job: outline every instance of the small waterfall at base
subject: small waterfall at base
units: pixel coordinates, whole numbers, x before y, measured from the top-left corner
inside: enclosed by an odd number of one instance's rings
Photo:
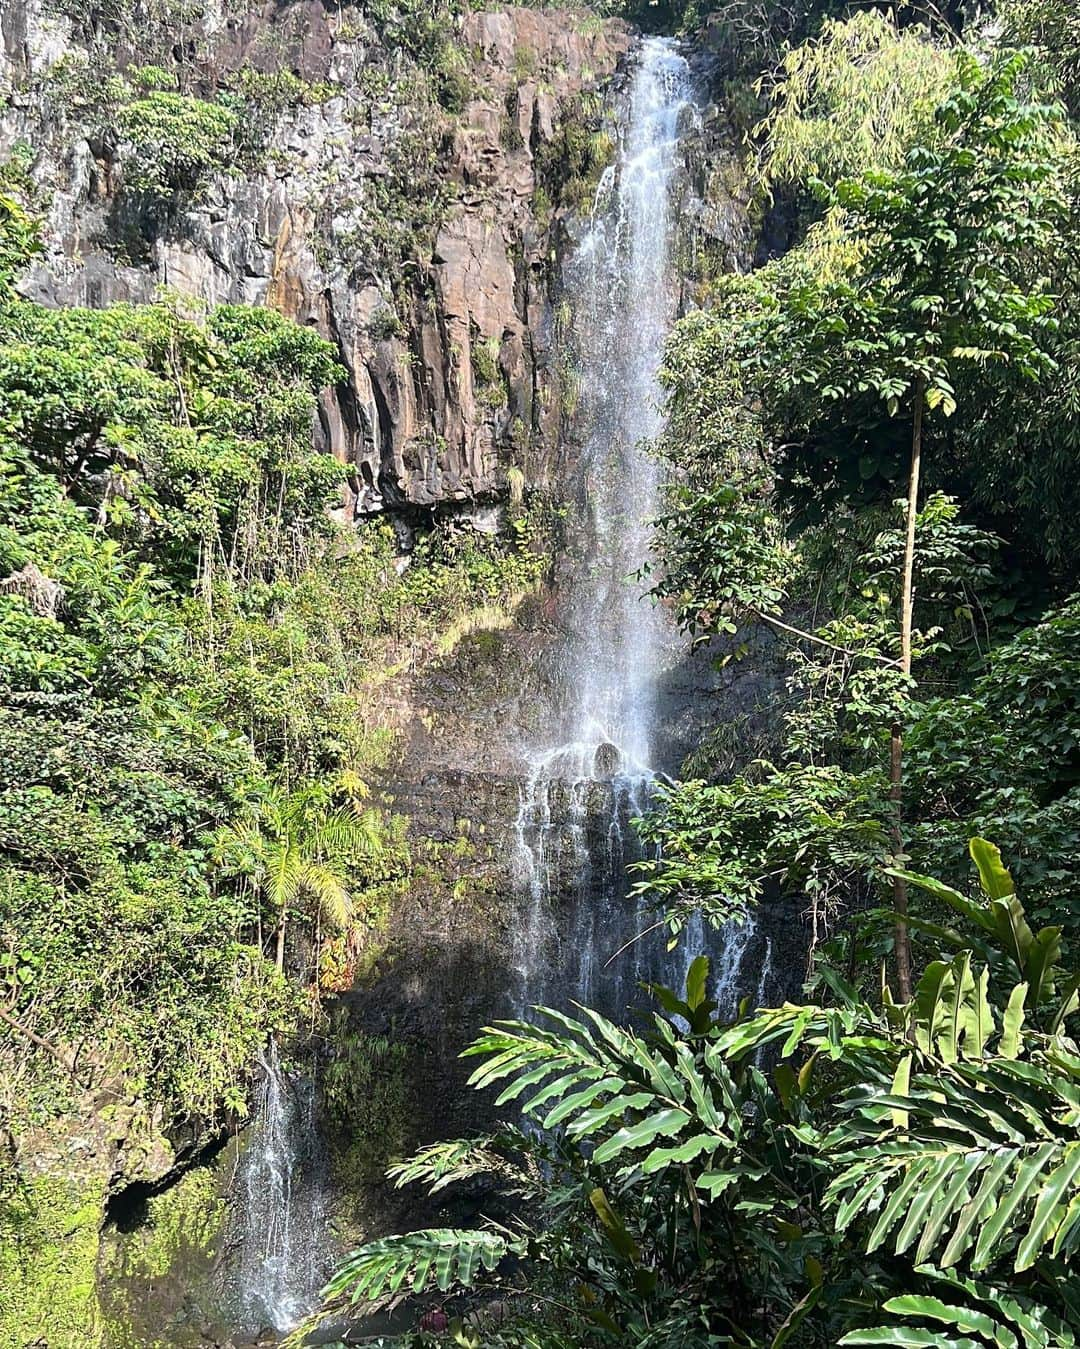
[[[555,733],[552,742],[529,753],[516,830],[518,881],[526,910],[516,940],[515,1010],[522,1015],[531,1003],[578,1000],[619,1016],[639,997],[635,986],[643,979],[678,984],[692,955],[708,946],[721,950],[718,977],[724,1003],[734,1004],[740,962],[754,931],[730,926],[722,943],[697,920],[691,921],[677,955],[669,955],[664,932],[634,940],[657,916],[628,896],[627,865],[641,856],[632,821],[647,808],[655,779],[658,682],[683,652],[666,612],[651,603],[634,577],[649,559],[650,523],[659,505],[658,464],[648,448],[663,426],[657,375],[664,342],[675,313],[676,278],[672,260],[673,204],[682,120],[696,116],[689,66],[669,39],[645,39],[631,85],[616,163],[600,184],[592,222],[566,271],[566,293],[574,311],[573,338],[580,365],[581,491],[580,559],[565,609],[565,637],[558,663]]]
[[[314,1082],[284,1072],[276,1046],[272,1041],[260,1060],[262,1077],[249,1138],[234,1179],[234,1224],[229,1245],[235,1250],[230,1279],[238,1328],[257,1335],[266,1330],[283,1333],[293,1329],[318,1304],[318,1293],[330,1271],[327,1244],[328,1197],[326,1188],[327,1160],[318,1124]]]

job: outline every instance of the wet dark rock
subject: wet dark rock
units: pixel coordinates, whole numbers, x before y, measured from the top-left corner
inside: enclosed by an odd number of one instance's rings
[[[595,776],[603,778],[613,777],[620,767],[621,754],[617,747],[609,742],[605,742],[597,748],[594,758],[594,768]]]

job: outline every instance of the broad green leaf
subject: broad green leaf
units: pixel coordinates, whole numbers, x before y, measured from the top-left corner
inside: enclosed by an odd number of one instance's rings
[[[686,978],[686,1002],[691,1010],[695,1010],[700,1006],[707,996],[707,983],[709,971],[709,958],[705,955],[698,955],[690,964]]]
[[[943,998],[954,977],[952,966],[941,961],[934,961],[929,963],[915,990],[914,1003],[917,1014],[915,1033],[917,1043],[926,1053],[931,1053],[941,1019]]]
[[[1061,954],[1060,927],[1047,927],[1040,930],[1028,947],[1023,973],[1029,985],[1028,1005],[1035,1007],[1053,994],[1054,972]]]
[[[971,1308],[946,1303],[936,1297],[919,1294],[898,1296],[890,1299],[883,1304],[884,1310],[903,1316],[916,1316],[939,1321],[957,1330],[995,1337],[999,1327],[997,1322],[987,1314]]]
[[[969,852],[976,866],[982,888],[991,900],[1007,899],[1015,894],[1015,886],[1010,874],[1002,862],[1000,851],[995,845],[981,838],[972,838],[969,844]]]
[[[907,1095],[909,1090],[912,1064],[912,1056],[910,1053],[903,1056],[898,1064],[892,1081],[891,1094],[896,1097],[902,1097]],[[901,1129],[908,1129],[910,1116],[908,1111],[894,1108],[891,1113],[894,1126]]]
[[[646,1146],[659,1136],[670,1136],[692,1123],[690,1116],[682,1109],[670,1108],[646,1117],[634,1125],[623,1127],[597,1148],[593,1157],[595,1163],[600,1166],[628,1149],[638,1149]]]
[[[721,1141],[714,1135],[700,1134],[673,1148],[658,1148],[650,1152],[640,1167],[644,1174],[651,1174],[671,1164],[683,1164],[695,1160],[704,1153],[713,1153],[720,1147]]]
[[[636,1265],[641,1263],[641,1254],[638,1245],[630,1234],[601,1187],[596,1187],[590,1192],[589,1201],[600,1220],[609,1241],[616,1253],[629,1262]]]
[[[1025,1013],[1025,1006],[1028,990],[1026,982],[1015,986],[1011,992],[1003,1018],[1003,1029],[996,1051],[1003,1057],[1009,1059],[1015,1059],[1021,1051],[1022,1043],[1021,1036]]]
[[[621,1078],[609,1077],[596,1082],[591,1083],[583,1089],[565,1097],[547,1113],[543,1121],[543,1127],[549,1131],[570,1115],[593,1105],[599,1096],[618,1091],[625,1084]]]
[[[930,1346],[934,1349],[986,1349],[982,1343],[965,1337],[955,1338],[944,1336],[939,1331],[907,1326],[888,1326],[853,1331],[846,1334],[837,1342],[841,1345],[867,1345],[888,1346],[892,1349],[920,1349],[924,1346]]]

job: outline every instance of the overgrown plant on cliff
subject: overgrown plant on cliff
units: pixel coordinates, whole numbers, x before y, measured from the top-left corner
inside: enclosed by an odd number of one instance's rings
[[[284,968],[287,930],[291,912],[306,904],[315,912],[317,934],[325,927],[337,933],[347,929],[357,915],[352,876],[382,868],[388,848],[386,831],[379,810],[362,808],[355,796],[335,805],[333,784],[316,783],[289,791],[274,787],[254,808],[222,828],[214,840],[214,859],[227,874],[243,879],[268,906],[274,933],[275,964],[279,972]]]

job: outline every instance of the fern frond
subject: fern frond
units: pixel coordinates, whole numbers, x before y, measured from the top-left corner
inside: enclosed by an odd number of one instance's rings
[[[434,1194],[452,1184],[483,1174],[513,1175],[516,1180],[523,1181],[526,1177],[493,1144],[495,1140],[491,1137],[437,1143],[421,1149],[410,1158],[388,1168],[386,1175],[399,1189],[410,1183],[422,1182],[428,1185],[430,1194]]]
[[[405,1234],[389,1236],[366,1244],[351,1253],[323,1291],[324,1299],[347,1297],[351,1305],[376,1302],[408,1293],[419,1294],[435,1286],[444,1293],[455,1287],[471,1287],[482,1274],[495,1272],[506,1255],[522,1256],[527,1252],[528,1238],[494,1230],[426,1229]]]
[[[925,1279],[929,1290],[893,1297],[884,1302],[880,1311],[889,1318],[880,1324],[851,1331],[838,1342],[843,1345],[923,1346],[969,1346],[974,1349],[1071,1349],[1076,1343],[1074,1332],[1046,1307],[1007,1289],[988,1285],[923,1265],[917,1272]]]
[[[894,1095],[858,1090],[844,1103],[852,1118],[840,1127],[837,1161],[842,1169],[826,1191],[826,1204],[836,1207],[837,1230],[844,1230],[858,1218],[874,1220],[865,1245],[869,1252],[886,1245],[898,1255],[912,1250],[918,1263],[931,1259],[946,1269],[965,1256],[976,1273],[1008,1254],[1017,1272],[1030,1268],[1044,1250],[1068,1248],[1080,1235],[1080,1141],[1076,1137],[1076,1087],[1044,1061],[993,1060],[985,1064],[957,1063],[954,1073],[916,1074],[907,1093]]]

